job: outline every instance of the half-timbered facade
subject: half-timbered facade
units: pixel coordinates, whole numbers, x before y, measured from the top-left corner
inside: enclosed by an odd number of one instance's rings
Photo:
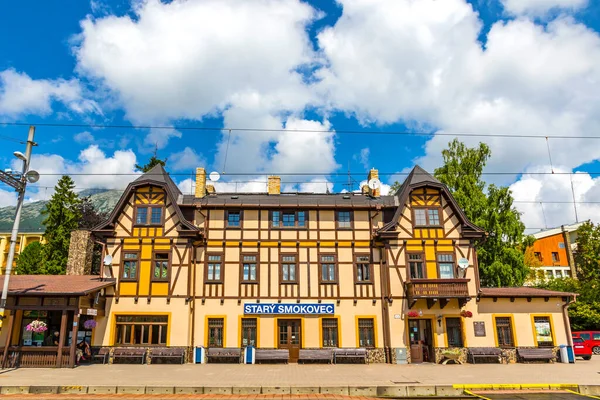
[[[486,234],[469,221],[444,185],[416,166],[395,195],[380,196],[377,190],[366,189],[359,193],[321,194],[281,193],[279,178],[270,176],[267,193],[218,193],[207,183],[204,169],[197,170],[195,195],[183,195],[160,165],[130,184],[107,222],[93,232],[104,245],[104,255],[111,255],[102,275],[117,278],[114,294],[107,297],[106,318],[98,318],[93,344],[97,346],[149,346],[231,348],[247,347],[289,349],[289,360],[296,361],[300,349],[325,348],[367,348],[370,362],[441,362],[445,348],[453,347],[461,349],[463,359],[468,347],[508,347],[568,344],[569,335],[566,306],[572,297],[561,293],[519,288],[496,291],[479,287],[476,248]],[[376,177],[377,171],[372,169],[369,178]]]

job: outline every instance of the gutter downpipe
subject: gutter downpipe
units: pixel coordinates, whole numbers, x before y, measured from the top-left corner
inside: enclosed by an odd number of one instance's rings
[[[563,318],[566,329],[568,346],[573,347],[572,330],[571,332],[570,322],[568,314],[568,309],[569,305],[575,302],[576,302],[576,295],[574,295],[573,300],[569,295],[569,300],[563,304],[562,309],[563,307]]]

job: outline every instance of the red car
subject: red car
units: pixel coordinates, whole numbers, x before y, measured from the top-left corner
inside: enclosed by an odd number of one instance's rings
[[[593,354],[600,355],[600,331],[579,331],[571,333],[573,337],[579,337],[586,341],[592,350]]]
[[[574,337],[573,340],[574,350],[574,354],[576,357],[579,356],[583,358],[585,360],[590,360],[592,356],[592,350],[589,345],[588,342],[579,337]]]

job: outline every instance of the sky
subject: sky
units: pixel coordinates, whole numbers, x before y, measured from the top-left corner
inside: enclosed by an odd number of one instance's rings
[[[180,0],[82,0],[0,2],[0,160],[5,168],[20,169],[20,163],[11,153],[23,150],[29,124],[37,126],[31,167],[41,174],[39,182],[28,186],[27,201],[48,200],[61,174],[71,174],[79,190],[96,188],[123,189],[138,174],[134,165],[145,163],[154,152],[167,160],[167,169],[184,193],[192,193],[195,167],[221,173],[216,191],[265,192],[267,175],[281,175],[284,191],[316,192],[358,190],[372,167],[379,170],[384,194],[416,164],[431,172],[443,162],[442,151],[455,136],[471,147],[483,141],[493,152],[484,172],[486,183],[510,186],[528,232],[589,219],[600,222],[600,2],[593,0]],[[16,204],[16,196],[9,186],[0,186],[0,206]]]

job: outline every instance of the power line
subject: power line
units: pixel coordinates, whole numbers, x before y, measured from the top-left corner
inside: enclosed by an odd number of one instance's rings
[[[536,135],[489,133],[465,132],[433,131],[392,131],[370,130],[343,130],[294,129],[274,128],[276,129],[257,128],[241,128],[194,126],[181,126],[175,125],[171,126],[151,125],[122,125],[112,124],[68,123],[49,122],[45,123],[15,122],[0,122],[0,125],[15,126],[28,126],[33,125],[47,127],[101,128],[110,129],[154,129],[169,130],[192,131],[219,131],[252,132],[278,132],[301,133],[324,133],[351,134],[396,135],[419,136],[442,136],[485,137],[518,138],[566,139],[600,139],[600,136],[593,135],[589,136],[545,135],[544,134]]]
[[[0,135],[0,140],[3,140],[15,142],[20,144],[24,144],[28,143],[24,140],[21,139],[8,136]]]
[[[258,175],[281,176],[348,176],[348,172],[229,172],[220,174],[223,176],[254,176]],[[482,172],[482,175],[498,176],[509,175],[562,175],[567,176],[571,175],[576,176],[579,174],[584,173],[591,175],[600,175],[600,172],[596,171],[566,172],[548,172]],[[162,176],[162,174],[151,174],[147,173],[143,174],[138,172],[130,172],[126,173],[40,173],[40,176],[131,176]],[[410,174],[410,172],[379,172],[379,175],[392,176],[405,176]],[[186,172],[188,173],[169,173],[170,176],[195,176],[194,173]],[[365,175],[365,172],[352,172],[351,176],[361,175]],[[432,175],[426,172],[423,173],[415,172],[414,175]],[[310,183],[309,181],[301,183]]]

